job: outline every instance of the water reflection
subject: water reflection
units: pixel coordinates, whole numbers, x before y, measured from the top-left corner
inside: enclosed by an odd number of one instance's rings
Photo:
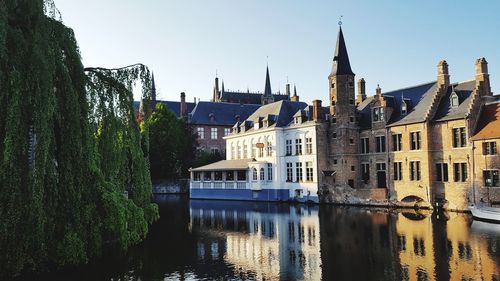
[[[123,256],[108,255],[94,264],[76,271],[55,272],[47,276],[30,276],[24,280],[235,280],[491,280],[500,281],[500,225],[472,221],[468,214],[418,212],[411,210],[398,211],[394,210],[328,206],[314,206],[222,201],[189,201],[186,197],[164,196],[157,198],[160,208],[161,219],[153,225],[146,240]]]

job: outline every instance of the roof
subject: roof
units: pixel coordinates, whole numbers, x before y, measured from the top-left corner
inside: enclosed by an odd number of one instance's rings
[[[167,108],[171,111],[178,117],[180,117],[180,102],[176,101],[164,101],[158,100],[157,103],[161,103],[165,104]],[[186,102],[187,107],[187,111],[188,113],[192,111],[196,105],[195,103],[190,102]],[[138,112],[139,111],[140,103],[139,101],[134,101],[134,107],[136,112]]]
[[[262,99],[263,93],[241,92],[234,92],[224,91],[224,89],[221,93],[221,100],[225,102],[251,104],[261,105],[262,103]],[[284,94],[273,94],[274,101],[287,100],[291,99],[288,95]]]
[[[191,169],[191,171],[213,171],[234,170],[244,170],[248,169],[248,163],[254,161],[254,159],[240,159],[236,160],[223,160],[203,166]]]
[[[484,105],[480,116],[478,122],[476,133],[472,138],[472,140],[478,140],[489,139],[500,138],[500,101],[496,101],[496,102]]]
[[[472,93],[475,87],[475,80],[471,80],[469,81],[452,84],[447,90],[446,94],[441,98],[438,108],[434,117],[432,121],[444,121],[465,118],[468,113],[469,107],[472,100]],[[451,100],[450,98],[453,91],[458,95],[459,99],[459,106],[454,108],[451,107]]]
[[[260,105],[248,104],[229,103],[221,102],[205,102],[201,101],[196,104],[195,108],[191,112],[190,123],[193,124],[219,125],[230,126],[234,125],[237,121],[238,116],[241,121],[246,119],[260,107]]]
[[[397,90],[381,94],[388,100],[386,101],[395,109],[388,123],[390,126],[395,125],[401,125],[421,122],[425,121],[427,111],[428,111],[432,104],[437,87],[437,82],[431,82]],[[402,104],[403,98],[408,107],[406,115],[403,115],[400,109]]]
[[[333,65],[331,75],[354,75],[351,68],[347,51],[342,30],[342,28],[340,27],[337,39],[336,47],[333,60]]]
[[[251,115],[247,120],[254,122],[258,122],[259,118],[265,117],[271,115],[276,116],[276,122],[272,125],[278,127],[283,127],[288,125],[292,121],[295,114],[298,111],[307,107],[307,104],[303,102],[295,102],[282,100],[275,102],[262,106]]]

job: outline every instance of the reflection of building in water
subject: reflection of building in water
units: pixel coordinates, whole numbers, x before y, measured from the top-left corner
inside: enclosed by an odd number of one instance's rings
[[[346,208],[331,206],[322,206],[320,220],[321,234],[321,243],[322,275],[325,280],[398,280],[397,274],[398,262],[397,252],[395,252],[394,239],[395,216],[386,210],[369,210],[357,208]]]
[[[321,264],[319,230],[318,207],[280,205],[235,203],[203,202],[191,201],[191,231],[200,231],[211,234],[212,242],[199,243],[198,250],[199,257],[204,258],[209,257],[222,258],[228,263],[233,265],[237,274],[241,276],[247,275],[257,279],[314,280],[321,280]]]
[[[396,224],[397,236],[397,244],[401,266],[401,280],[434,280],[434,267],[435,269],[434,255],[433,230],[431,220],[424,215],[410,211],[398,213],[398,219]]]
[[[475,236],[470,233],[469,216],[453,213],[440,218],[431,219],[430,213],[423,214],[407,211],[398,214],[398,219],[396,225],[398,250],[401,267],[401,280],[500,280],[498,272],[500,264],[491,257],[495,255],[490,249],[491,245],[495,245],[496,240],[481,235]]]

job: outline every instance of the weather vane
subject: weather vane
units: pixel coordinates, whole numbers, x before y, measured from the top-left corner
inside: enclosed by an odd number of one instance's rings
[[[341,26],[342,24],[342,18],[343,18],[342,14],[339,18],[339,20],[338,25]]]

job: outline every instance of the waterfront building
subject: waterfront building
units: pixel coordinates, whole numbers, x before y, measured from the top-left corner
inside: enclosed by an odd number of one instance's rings
[[[317,128],[324,118],[320,100],[314,100],[312,108],[301,102],[295,102],[282,100],[262,106],[247,119],[236,123],[231,134],[225,137],[226,143],[226,160],[221,161],[208,165],[191,169],[191,198],[229,199],[242,200],[282,201],[294,200],[302,202],[318,202],[318,172],[317,163],[318,155]]]
[[[449,209],[465,210],[472,199],[472,185],[484,182],[495,186],[495,192],[498,192],[498,170],[481,166],[481,161],[474,163],[474,147],[471,138],[477,130],[478,119],[486,104],[499,99],[491,93],[487,63],[484,58],[478,59],[475,64],[476,74],[473,80],[455,83],[451,83],[447,62],[443,60],[438,63],[436,81],[421,84],[383,93],[380,87],[376,88],[375,95],[367,97],[365,89],[365,80],[361,79],[357,81],[358,92],[355,97],[355,75],[351,68],[343,33],[340,27],[331,73],[329,77],[329,109],[328,121],[321,124],[318,141],[327,144],[317,146],[323,149],[319,154],[320,184],[320,194],[325,202],[350,203],[354,202],[349,197],[356,197],[357,202],[364,200],[386,204],[391,201],[406,204],[432,207],[439,205]],[[476,179],[476,168],[483,176],[488,177],[488,181]]]

